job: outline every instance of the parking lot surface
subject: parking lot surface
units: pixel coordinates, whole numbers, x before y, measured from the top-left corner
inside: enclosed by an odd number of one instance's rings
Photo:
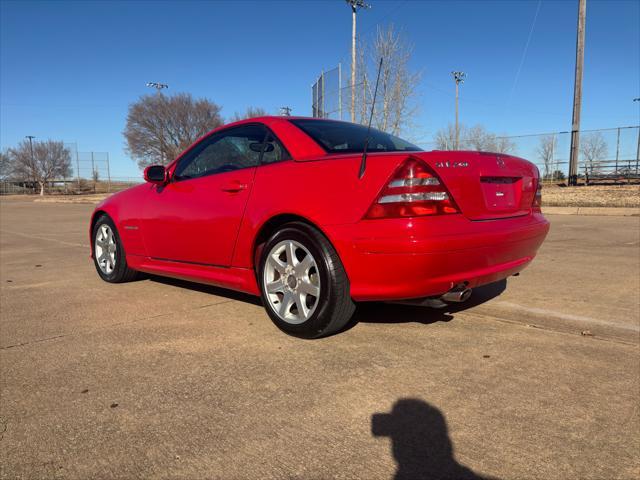
[[[536,261],[518,277],[478,290],[469,304],[453,309],[437,310],[385,304],[359,305],[352,328],[329,338],[309,342],[289,337],[274,328],[257,299],[212,287],[155,277],[116,286],[100,281],[88,256],[87,224],[92,205],[38,203],[21,199],[0,199],[0,478],[305,478],[558,478],[638,478],[640,474],[640,348],[640,217],[551,216],[552,230]]]

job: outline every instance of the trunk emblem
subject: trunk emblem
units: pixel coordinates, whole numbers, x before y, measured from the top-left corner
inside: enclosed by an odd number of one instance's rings
[[[503,168],[507,167],[506,166],[505,162],[501,157],[497,157],[497,163],[498,167]]]
[[[505,195],[504,192],[498,191],[496,193],[496,197],[503,197]]]
[[[441,162],[436,162],[436,167],[441,168],[464,168],[469,166],[469,163],[465,161],[455,162],[443,161]]]

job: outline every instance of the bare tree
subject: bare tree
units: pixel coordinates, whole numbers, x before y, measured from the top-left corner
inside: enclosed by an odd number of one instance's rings
[[[488,151],[499,153],[508,154],[515,154],[517,149],[516,144],[512,140],[507,137],[503,136],[495,136],[495,142],[492,146]]]
[[[537,155],[544,165],[544,171],[543,178],[548,178],[551,171],[553,167],[553,161],[556,148],[556,139],[555,135],[544,135],[539,140],[539,144],[536,150]]]
[[[459,129],[460,135],[459,150],[471,150],[500,153],[513,153],[516,148],[514,143],[508,137],[499,137],[495,134],[487,131],[484,126],[478,125],[469,128],[460,124]],[[456,138],[455,126],[450,124],[436,133],[435,138],[436,148],[440,150],[455,150]]]
[[[477,125],[465,131],[463,136],[465,148],[478,151],[501,153],[513,153],[516,148],[515,144],[508,138],[503,136],[499,137],[495,134],[487,131],[482,125]]]
[[[13,169],[14,175],[20,179],[37,183],[40,187],[40,195],[44,195],[45,188],[48,183],[57,179],[63,179],[71,175],[71,152],[64,146],[63,142],[50,140],[39,142],[33,142],[33,149],[28,141],[24,140],[15,148],[9,149],[8,153]]]
[[[8,152],[0,152],[0,180],[6,180],[11,176],[13,172],[13,168],[11,160]]]
[[[246,110],[244,114],[239,113],[235,112],[233,116],[231,116],[228,122],[229,123],[251,118],[259,117],[268,115],[267,111],[260,107],[255,107],[250,106]]]
[[[162,94],[144,95],[136,102],[130,105],[124,135],[127,142],[127,151],[137,162],[141,169],[152,164],[168,164],[197,139],[209,131],[223,124],[220,114],[221,107],[207,99],[200,99],[194,100],[190,94],[181,93],[173,96],[166,96]]]
[[[580,141],[580,149],[583,158],[585,173],[588,182],[588,177],[600,172],[600,162],[606,158],[608,151],[608,145],[604,137],[601,132],[594,132],[583,135]]]
[[[446,127],[437,131],[435,137],[436,149],[441,150],[455,150],[456,140],[456,135],[455,126],[452,124],[448,124]],[[465,130],[464,125],[459,125],[461,136],[461,145],[463,149],[464,147],[462,144],[464,143],[464,135],[462,135]]]
[[[364,124],[368,123],[375,86],[379,59],[383,59],[377,98],[373,120],[373,125],[379,129],[397,135],[401,133],[410,126],[417,113],[416,93],[422,73],[412,71],[409,66],[409,62],[412,52],[412,47],[401,34],[395,31],[392,24],[385,29],[379,28],[371,46],[362,41],[358,70],[358,89],[356,110],[360,115],[359,122]]]

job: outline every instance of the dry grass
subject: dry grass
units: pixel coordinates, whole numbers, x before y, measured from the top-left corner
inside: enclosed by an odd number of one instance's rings
[[[543,206],[595,207],[640,207],[640,185],[597,186],[562,187],[545,185],[543,189]]]
[[[38,197],[30,196],[34,202],[49,203],[60,203],[83,204],[96,204],[109,196],[111,194],[89,194],[87,195],[54,195]]]
[[[631,207],[640,208],[640,185],[600,186],[560,187],[554,185],[545,185],[543,189],[543,206],[590,207]],[[29,198],[36,202],[51,203],[72,203],[97,204],[110,194],[63,195],[58,193],[57,195],[46,195],[42,197],[34,195],[19,195],[14,198]],[[9,198],[15,196],[3,196]]]

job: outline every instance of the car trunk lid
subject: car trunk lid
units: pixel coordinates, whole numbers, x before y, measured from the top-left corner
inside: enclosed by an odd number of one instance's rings
[[[523,159],[504,154],[461,151],[435,151],[411,154],[424,161],[439,175],[464,215],[471,220],[489,220],[526,215],[530,213],[536,191],[538,174],[536,166]]]

